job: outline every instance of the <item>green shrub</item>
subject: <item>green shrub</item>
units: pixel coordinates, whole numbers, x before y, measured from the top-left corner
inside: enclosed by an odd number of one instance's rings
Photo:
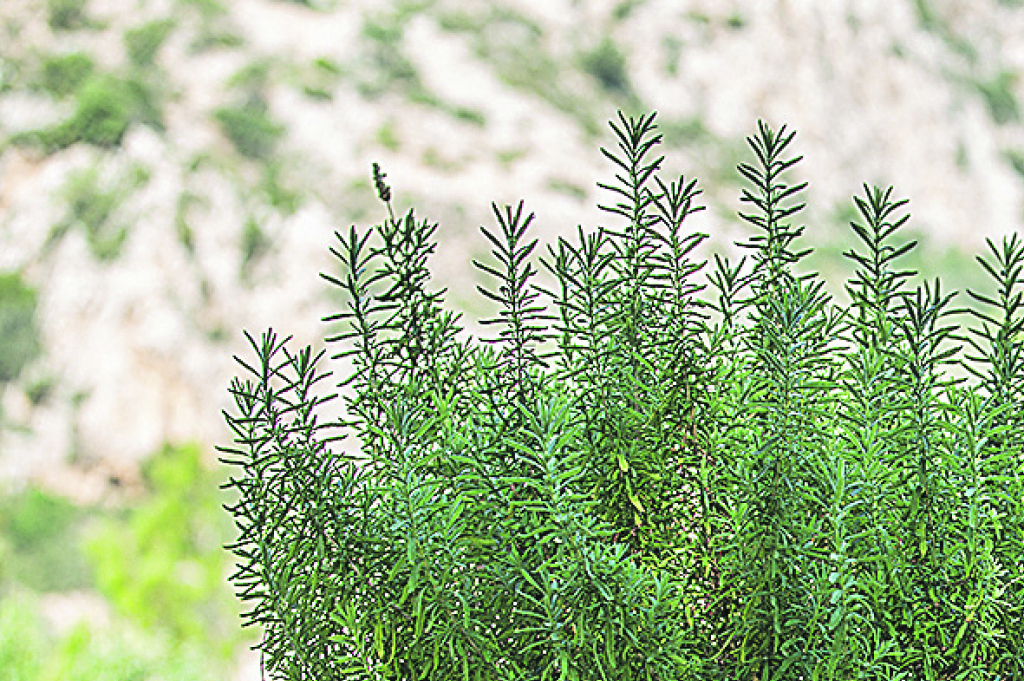
[[[551,51],[545,39],[545,32],[539,24],[522,14],[508,9],[480,4],[475,7],[488,8],[466,16],[448,15],[449,29],[467,32],[477,56],[489,63],[500,80],[507,85],[539,99],[556,109],[571,116],[588,135],[599,134],[600,127],[593,115],[594,103],[573,88],[571,78],[566,77],[567,66],[562,59]]]
[[[286,180],[287,173],[281,162],[276,160],[270,160],[262,169],[259,187],[270,206],[288,216],[293,215],[302,204],[302,196],[299,190],[289,185]]]
[[[1019,149],[1008,149],[1003,152],[1003,157],[1018,176],[1024,179],[1024,152]]]
[[[224,4],[221,0],[176,0],[176,6],[184,8],[191,8],[206,22],[225,16],[228,12]]]
[[[128,88],[120,81],[110,78],[103,78],[89,81],[79,93],[77,110],[60,133],[75,141],[83,141],[101,147],[113,147],[119,145],[131,121],[132,111],[132,97]]]
[[[55,385],[55,380],[52,376],[44,375],[36,378],[26,385],[25,390],[25,394],[29,401],[34,406],[38,406],[47,402],[52,395]]]
[[[5,93],[19,88],[20,84],[23,79],[24,63],[22,59],[14,58],[7,56],[0,56],[0,93]]]
[[[42,66],[42,80],[41,85],[46,91],[59,98],[63,98],[75,93],[82,84],[93,74],[95,67],[93,60],[89,55],[81,52],[75,52],[63,55],[45,57]]]
[[[739,30],[745,27],[747,23],[747,21],[743,15],[738,13],[734,13],[729,15],[726,21],[726,25],[731,29],[735,30]]]
[[[69,118],[54,126],[19,135],[13,141],[17,143],[38,145],[49,154],[81,142],[104,148],[118,147],[131,125],[139,123],[162,131],[163,125],[160,95],[157,85],[140,77],[123,78],[110,74],[94,74],[83,79],[75,89],[76,107],[74,112]]]
[[[452,108],[452,113],[458,120],[466,122],[476,127],[482,128],[486,126],[486,117],[484,113],[476,109],[456,106]]]
[[[47,249],[59,241],[73,228],[83,228],[90,251],[97,260],[108,261],[118,257],[128,236],[128,226],[114,219],[128,192],[134,188],[133,184],[122,180],[112,183],[104,183],[97,168],[90,167],[71,173],[60,194],[67,204],[66,215],[53,229],[48,240]]]
[[[52,30],[70,30],[88,27],[92,24],[87,13],[88,0],[47,0],[48,18],[48,23]]]
[[[653,115],[613,122],[617,150],[602,150],[615,166],[608,225],[557,240],[540,259],[554,284],[540,287],[524,205],[494,207],[497,229],[482,228],[493,256],[475,264],[491,282],[479,291],[498,308],[481,342],[468,338],[429,281],[436,225],[409,213],[395,216],[390,188],[375,165],[373,178],[388,215],[378,227],[337,234],[339,273],[322,275],[349,298],[346,308],[325,320],[343,325],[329,340],[352,371],[340,381],[348,414],[339,422],[318,420],[318,409],[331,398],[320,363],[327,351],[294,350],[272,330],[249,340],[254,355],[232,383],[234,445],[222,450],[240,500],[228,507],[238,526],[236,588],[264,633],[260,647],[274,679],[743,679],[1024,679],[1024,353],[1024,241],[1013,235],[979,259],[995,291],[969,293],[979,306],[970,330],[951,323],[951,299],[936,280],[915,286],[902,258],[916,245],[902,238],[909,216],[892,191],[866,187],[857,198],[847,305],[837,303],[806,267],[803,228],[794,224],[806,183],[793,181],[792,133],[762,125],[748,140],[753,156],[738,165],[749,235],[740,260],[696,256],[707,236],[690,228],[701,194],[694,180],[663,178]],[[351,449],[337,445],[344,434],[354,435]]]
[[[284,127],[271,118],[266,103],[260,98],[251,98],[243,103],[219,108],[214,114],[224,134],[239,153],[246,157],[257,160],[268,160],[273,154],[279,140],[284,132]]]
[[[27,365],[38,356],[41,346],[36,323],[37,295],[35,290],[24,282],[18,273],[0,273],[0,337],[4,348],[0,355],[0,385],[16,380]]]
[[[161,19],[151,21],[129,30],[123,36],[126,52],[131,63],[138,68],[147,68],[151,66],[163,45],[175,27],[175,21],[168,19]]]
[[[175,0],[178,7],[190,9],[196,15],[195,34],[189,45],[190,52],[195,53],[218,48],[235,48],[244,44],[244,39],[231,20],[227,9],[220,0]]]
[[[343,75],[343,69],[337,62],[329,57],[320,57],[313,60],[313,67],[318,71],[324,74],[337,77]]]
[[[191,259],[196,255],[195,235],[190,218],[190,213],[195,206],[208,207],[208,201],[203,197],[189,191],[185,191],[178,197],[175,213],[175,229],[178,240]]]
[[[978,82],[976,86],[989,110],[992,119],[1000,126],[1020,120],[1020,106],[1014,93],[1014,87],[1018,80],[1017,75],[1009,71],[1001,71],[992,79]]]
[[[625,58],[614,42],[606,38],[592,50],[581,54],[580,59],[582,68],[593,77],[604,90],[615,95],[628,97],[632,95],[632,88],[627,70],[627,64]]]
[[[333,93],[344,72],[340,65],[328,57],[321,57],[314,60],[300,69],[298,76],[302,90],[309,97],[313,99],[328,100],[333,99]]]
[[[213,113],[223,133],[239,153],[250,159],[266,161],[272,157],[279,141],[285,130],[284,126],[273,120],[269,110],[267,95],[271,82],[273,63],[265,59],[258,59],[241,68],[230,77],[226,84],[235,94],[235,101],[231,104],[218,109]]]
[[[74,507],[65,500],[54,497],[31,487],[14,498],[4,500],[3,529],[5,535],[9,537],[15,549],[29,548],[48,543],[52,543],[66,533],[74,517]]]
[[[266,254],[270,246],[270,241],[255,217],[250,216],[246,221],[241,234],[241,244],[240,275],[243,280],[247,281],[251,276],[252,267]]]
[[[234,27],[230,25],[214,25],[202,24],[200,30],[188,47],[193,54],[204,52],[213,49],[233,49],[245,45],[245,40],[241,33]]]
[[[265,97],[265,93],[271,82],[272,69],[274,65],[269,59],[256,59],[235,72],[226,82],[228,88],[239,91],[244,95],[251,98]]]
[[[415,66],[402,51],[402,44],[404,27],[399,21],[377,22],[368,20],[364,23],[362,34],[367,44],[367,64],[359,72],[360,79],[358,85],[361,94],[370,97],[377,97],[389,91],[398,91],[406,93],[413,99],[426,97],[427,93],[419,73]]]

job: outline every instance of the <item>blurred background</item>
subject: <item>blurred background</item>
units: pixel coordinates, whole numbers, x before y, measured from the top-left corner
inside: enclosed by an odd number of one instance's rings
[[[488,253],[477,226],[493,225],[490,204],[525,200],[542,243],[607,221],[595,205],[608,199],[595,185],[614,170],[597,149],[614,144],[606,123],[617,113],[659,112],[667,170],[699,178],[708,210],[692,219],[692,228],[711,234],[708,250],[728,251],[746,232],[736,219],[740,186],[735,164],[750,157],[744,141],[759,119],[798,130],[794,150],[805,156],[792,178],[809,181],[805,244],[817,248],[809,264],[825,274],[837,295],[852,268],[842,259],[862,182],[895,187],[894,196],[911,199],[911,234],[923,240],[910,262],[954,288],[986,286],[972,255],[1021,226],[1024,215],[1024,9],[1021,0],[408,0],[0,0],[0,679],[258,679],[259,666],[226,580],[231,564],[222,546],[234,533],[218,486],[226,477],[212,447],[230,437],[221,419],[236,353],[246,353],[242,328],[258,334],[269,326],[303,344],[322,345],[323,317],[343,302],[317,276],[339,270],[327,252],[335,230],[374,223],[386,214],[373,193],[369,164],[382,163],[398,204],[440,223],[435,283],[450,287],[449,302],[472,320],[485,313],[470,261]]]

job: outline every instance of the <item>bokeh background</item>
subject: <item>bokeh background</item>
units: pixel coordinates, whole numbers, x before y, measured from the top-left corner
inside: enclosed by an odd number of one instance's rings
[[[692,226],[711,235],[708,249],[728,252],[745,231],[736,219],[740,184],[734,165],[749,158],[744,139],[760,120],[797,129],[795,180],[809,180],[806,245],[817,248],[808,265],[823,272],[838,296],[851,269],[842,257],[861,184],[895,185],[894,196],[911,199],[910,233],[923,241],[908,263],[958,289],[986,285],[972,255],[1024,223],[1024,9],[1020,0],[305,0],[0,0],[0,681],[28,679],[258,679],[260,669],[225,579],[232,566],[221,546],[233,536],[213,447],[230,437],[221,420],[235,353],[245,353],[242,329],[294,334],[296,343],[322,345],[323,317],[342,303],[317,275],[338,270],[328,253],[334,230],[374,223],[385,214],[372,189],[370,163],[381,162],[399,205],[440,223],[436,278],[471,324],[486,312],[470,261],[488,252],[477,226],[493,224],[490,205],[525,200],[542,243],[608,221],[595,205],[608,199],[595,185],[614,171],[597,149],[614,144],[606,122],[617,114],[657,111],[669,171],[699,178],[707,208]]]

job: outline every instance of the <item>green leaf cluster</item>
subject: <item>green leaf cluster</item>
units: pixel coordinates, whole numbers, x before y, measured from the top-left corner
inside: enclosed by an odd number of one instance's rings
[[[231,383],[233,445],[222,449],[239,501],[228,508],[239,528],[235,582],[249,624],[261,625],[265,668],[277,679],[670,680],[1024,679],[1024,618],[1022,436],[1024,241],[1012,236],[978,259],[993,287],[969,293],[979,305],[961,313],[937,281],[918,284],[900,261],[916,244],[902,239],[909,215],[892,190],[868,187],[856,198],[847,305],[832,299],[817,274],[803,272],[803,182],[794,181],[793,132],[759,123],[741,165],[743,220],[751,230],[738,259],[699,257],[705,235],[691,228],[701,195],[694,180],[664,177],[654,116],[618,117],[610,151],[609,225],[583,229],[539,251],[524,204],[494,208],[496,227],[480,229],[493,251],[476,265],[490,282],[479,289],[498,309],[483,339],[468,338],[429,281],[436,225],[409,212],[396,216],[386,178],[374,165],[374,183],[388,214],[379,226],[339,233],[332,249],[341,271],[322,276],[345,294],[348,306],[326,320],[342,327],[328,341],[349,371],[338,386],[347,408],[343,421],[320,421],[318,411],[330,399],[323,350],[295,350],[273,330],[249,339],[253,357],[237,359],[245,374]],[[540,267],[555,284],[540,286]]]

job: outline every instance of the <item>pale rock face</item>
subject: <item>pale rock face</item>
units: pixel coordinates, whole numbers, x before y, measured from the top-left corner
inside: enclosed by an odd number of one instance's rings
[[[797,129],[796,151],[805,157],[798,177],[810,179],[808,222],[815,226],[837,205],[847,205],[862,183],[895,184],[897,196],[912,198],[913,223],[939,241],[978,251],[986,235],[995,238],[1021,227],[1023,182],[1006,161],[1008,151],[1024,149],[1021,124],[994,122],[976,84],[1008,72],[1011,95],[1024,98],[1024,13],[987,2],[944,3],[935,14],[973,47],[967,57],[939,33],[923,27],[912,2],[718,2],[638,2],[616,19],[620,3],[520,0],[492,4],[530,31],[539,27],[537,44],[558,71],[553,83],[579,90],[578,110],[558,109],[545,92],[513,86],[479,50],[471,33],[444,29],[441,14],[488,17],[487,5],[466,0],[441,0],[407,19],[396,45],[439,105],[411,104],[398,85],[375,98],[360,91],[360,80],[368,77],[366,21],[397,22],[392,2],[337,2],[324,13],[273,0],[227,2],[223,25],[236,29],[243,45],[196,52],[191,46],[201,24],[178,3],[92,0],[89,11],[105,23],[101,30],[53,34],[42,11],[6,14],[21,27],[0,57],[28,60],[38,52],[89,51],[103,71],[123,68],[122,31],[151,19],[173,16],[179,21],[157,60],[168,92],[163,133],[135,125],[115,153],[77,145],[48,157],[9,145],[0,152],[0,270],[17,269],[40,291],[39,326],[46,351],[31,373],[55,378],[53,394],[36,406],[26,400],[27,378],[7,388],[3,401],[6,424],[0,431],[0,474],[9,479],[41,476],[63,462],[139,461],[167,441],[227,442],[220,410],[229,406],[228,383],[237,370],[231,354],[249,355],[241,329],[257,336],[267,327],[322,348],[323,317],[342,303],[316,273],[339,270],[326,248],[352,223],[365,226],[385,215],[369,187],[370,162],[382,162],[400,209],[416,202],[418,215],[441,221],[436,281],[473,317],[487,311],[472,294],[476,280],[468,260],[487,254],[476,225],[494,225],[489,204],[525,200],[542,242],[609,220],[594,205],[608,198],[594,186],[613,172],[596,147],[615,144],[603,124],[622,103],[602,94],[580,69],[577,54],[610,36],[625,55],[631,85],[642,106],[669,121],[702,120],[705,139],[691,148],[667,149],[667,167],[701,179],[711,206],[693,225],[723,245],[741,232],[733,219],[739,190],[713,175],[726,150],[739,149],[758,118]],[[292,215],[273,207],[261,187],[263,167],[236,155],[211,113],[241,96],[228,82],[239,70],[261,58],[270,64],[266,96],[273,119],[286,126],[277,154],[286,188],[300,188],[304,201]],[[149,179],[125,195],[111,218],[130,229],[121,257],[100,263],[90,251],[83,229],[74,228],[47,253],[43,248],[52,227],[67,215],[62,190],[72,173],[95,165],[106,186],[116,186],[141,167]],[[27,86],[0,93],[0,136],[53,124],[74,108]],[[332,99],[310,98],[297,84],[318,57],[340,64],[342,73],[325,86]],[[258,225],[267,246],[242,277],[242,230],[250,218]],[[176,227],[181,215],[191,230],[192,252],[185,249]],[[482,114],[483,126],[451,114],[458,107]],[[578,123],[586,115],[600,126],[595,138]],[[386,123],[395,140],[383,142]]]

